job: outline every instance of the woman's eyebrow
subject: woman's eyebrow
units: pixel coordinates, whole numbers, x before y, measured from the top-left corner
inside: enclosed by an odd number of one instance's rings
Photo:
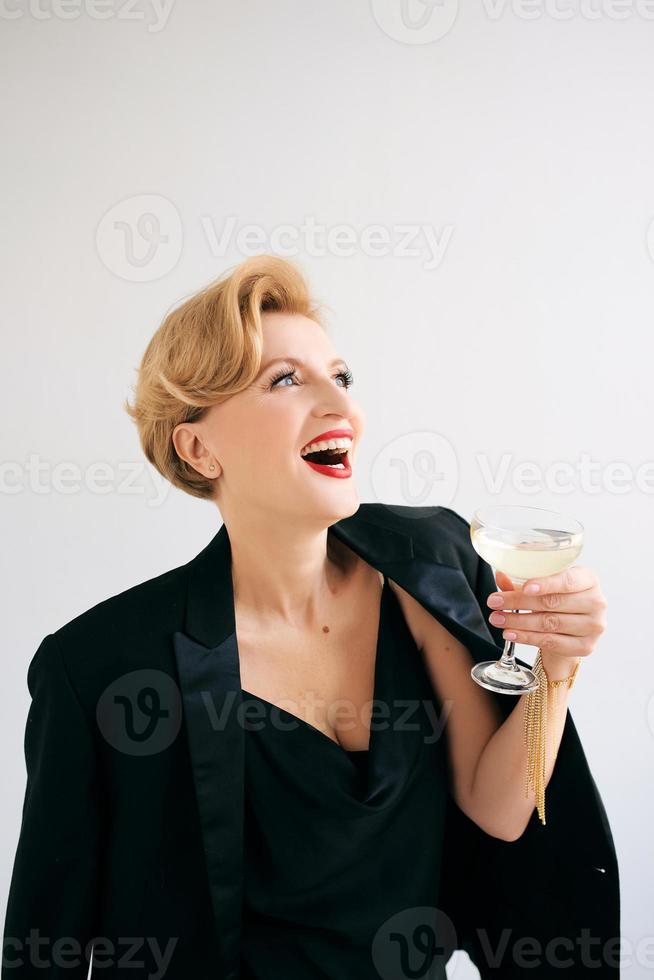
[[[288,356],[289,357],[280,356],[270,360],[264,365],[261,368],[257,377],[264,373],[268,368],[277,363],[289,363],[302,368],[306,366],[302,360],[296,357]],[[332,367],[338,365],[343,365],[347,370],[347,364],[342,358],[338,357],[332,360],[327,367]]]

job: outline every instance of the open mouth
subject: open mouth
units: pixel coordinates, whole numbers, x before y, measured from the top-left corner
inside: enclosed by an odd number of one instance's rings
[[[343,440],[341,446],[331,446],[308,453],[302,450],[301,455],[303,460],[313,469],[328,476],[345,477],[351,475],[352,471],[349,455],[349,449],[351,445],[351,440]]]
[[[306,462],[315,464],[344,470],[350,467],[347,449],[336,448],[332,449],[321,450],[302,455]]]

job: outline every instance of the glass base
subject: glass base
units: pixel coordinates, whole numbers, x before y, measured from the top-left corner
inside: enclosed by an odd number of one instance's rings
[[[503,667],[499,661],[487,661],[475,665],[471,670],[471,676],[480,686],[498,693],[517,695],[534,691],[539,688],[539,681],[533,671],[516,664],[514,669]]]

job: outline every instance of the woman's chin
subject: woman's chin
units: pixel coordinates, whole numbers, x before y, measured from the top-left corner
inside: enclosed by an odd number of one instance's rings
[[[316,514],[329,519],[332,523],[356,513],[360,505],[360,501],[356,483],[352,477],[346,481],[331,481],[327,479],[315,486],[308,493],[306,486],[297,492],[296,505],[299,510],[314,510]],[[300,506],[303,500],[306,507]]]

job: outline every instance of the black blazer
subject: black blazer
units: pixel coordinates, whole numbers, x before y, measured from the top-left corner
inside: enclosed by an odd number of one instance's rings
[[[229,539],[224,525],[193,560],[97,604],[43,639],[30,664],[27,679],[32,700],[25,730],[27,784],[5,923],[2,980],[53,977],[78,980],[87,976],[90,943],[95,942],[92,978],[164,977],[168,980],[234,980],[238,975],[242,888],[244,728],[237,712],[240,696]],[[619,886],[616,856],[607,816],[569,711],[556,764],[546,791],[547,825],[540,825],[535,809],[525,833],[511,843],[486,835],[449,798],[440,907],[450,917],[456,933],[449,946],[467,950],[484,977],[560,977],[563,966],[570,976],[619,977]],[[364,503],[355,514],[332,525],[329,532],[408,591],[468,648],[475,662],[499,656],[502,631],[488,624],[487,595],[496,588],[491,568],[471,548],[468,523],[451,509]],[[517,705],[514,698],[491,693],[505,716]]]

